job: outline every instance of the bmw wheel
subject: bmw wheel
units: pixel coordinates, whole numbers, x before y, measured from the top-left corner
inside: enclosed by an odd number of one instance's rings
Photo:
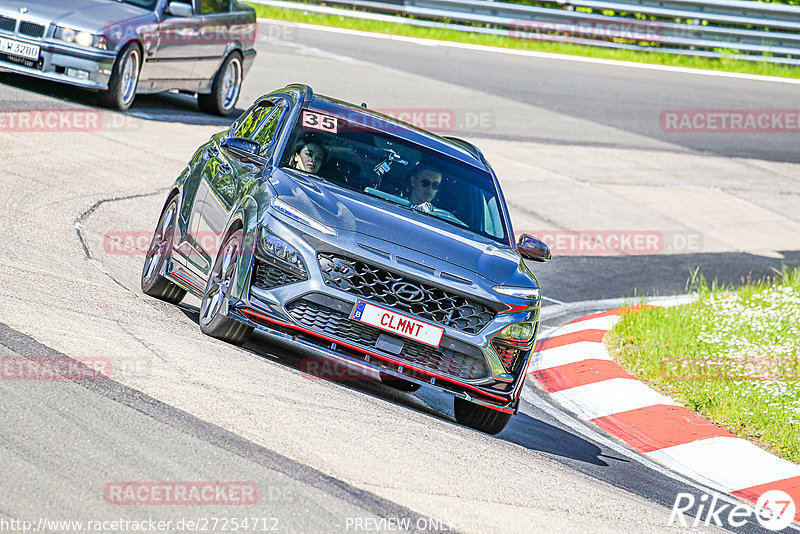
[[[455,417],[458,423],[488,434],[495,435],[503,430],[511,417],[511,414],[498,411],[465,400],[459,397],[454,397],[454,407]]]
[[[120,53],[113,67],[108,89],[102,93],[100,99],[103,105],[123,111],[129,109],[133,102],[136,94],[141,66],[141,53],[136,43],[128,43]]]
[[[239,99],[244,71],[241,57],[238,53],[234,52],[225,59],[216,75],[212,84],[212,90],[210,94],[198,94],[198,103],[201,109],[208,113],[224,116],[230,115]]]
[[[223,314],[224,305],[231,292],[231,287],[235,282],[238,271],[238,261],[242,245],[244,233],[241,229],[231,234],[225,241],[208,280],[201,304],[199,323],[202,333],[238,345],[245,343],[254,329]]]
[[[161,274],[164,265],[167,260],[172,248],[175,225],[178,213],[178,200],[175,196],[165,208],[161,215],[146,256],[141,278],[141,289],[147,295],[175,304],[181,301],[185,295],[186,291],[165,278]]]

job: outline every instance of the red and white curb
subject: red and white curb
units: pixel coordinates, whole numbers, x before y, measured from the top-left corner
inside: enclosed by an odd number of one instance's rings
[[[580,418],[595,424],[603,431],[620,439],[634,450],[689,478],[722,492],[734,495],[754,503],[767,490],[780,490],[790,495],[797,504],[796,521],[800,521],[800,466],[771,454],[751,443],[713,424],[637,380],[612,360],[603,342],[604,335],[626,313],[635,311],[639,306],[615,309],[582,317],[551,331],[536,343],[529,368],[530,377],[557,402]]]

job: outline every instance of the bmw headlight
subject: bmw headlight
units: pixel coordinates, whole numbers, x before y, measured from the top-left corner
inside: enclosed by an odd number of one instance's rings
[[[108,45],[107,38],[102,35],[97,35],[84,31],[77,31],[68,27],[56,26],[53,38],[85,47],[92,47],[104,50],[108,50]]]
[[[537,301],[540,299],[540,288],[531,288],[507,286],[498,285],[493,287],[494,291],[501,294],[521,299]]]
[[[270,232],[265,228],[261,228],[258,246],[257,255],[263,259],[283,267],[298,272],[303,275],[307,274],[307,269],[299,252],[292,246]]]
[[[270,206],[277,212],[287,217],[312,228],[322,233],[329,235],[336,236],[337,234],[334,229],[320,222],[298,209],[277,198],[273,197],[270,202]]]

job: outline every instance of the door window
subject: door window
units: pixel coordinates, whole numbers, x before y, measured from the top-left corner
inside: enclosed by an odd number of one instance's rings
[[[265,154],[272,144],[281,122],[284,113],[288,108],[288,104],[286,100],[280,100],[276,103],[268,101],[260,103],[234,125],[232,136],[249,138],[259,143],[261,147],[261,155]]]
[[[200,0],[202,14],[209,14],[229,12],[230,10],[230,0]]]

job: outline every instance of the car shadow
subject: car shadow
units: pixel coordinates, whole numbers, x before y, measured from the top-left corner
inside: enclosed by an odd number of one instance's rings
[[[308,380],[324,380],[437,418],[458,426],[453,415],[451,396],[432,388],[424,387],[415,393],[400,392],[380,382],[376,375],[368,375],[359,371],[349,372],[340,367],[322,367],[336,372],[314,374],[309,372],[309,356],[285,344],[277,344],[256,330],[251,338],[242,348],[257,357],[261,357],[297,370]],[[611,458],[604,454],[601,448],[586,439],[531,416],[526,411],[527,403],[523,402],[522,409],[512,418],[507,426],[496,438],[537,452],[603,467],[610,465],[602,458]],[[196,323],[199,319],[199,310],[195,307],[182,304],[180,308],[187,317]],[[618,461],[629,461],[623,458],[613,457]]]
[[[228,127],[243,113],[243,109],[237,108],[229,115],[225,117],[211,115],[201,111],[194,96],[173,92],[168,92],[146,95],[137,95],[131,108],[125,112],[119,112],[99,106],[98,93],[60,83],[43,80],[9,72],[0,72],[0,84],[45,97],[62,101],[57,104],[44,105],[39,99],[19,101],[14,101],[8,98],[1,105],[0,111],[15,111],[19,109],[35,109],[40,110],[47,106],[57,109],[69,109],[76,105],[93,107],[109,113],[116,113],[141,119],[161,122]],[[17,109],[9,109],[15,105]]]

